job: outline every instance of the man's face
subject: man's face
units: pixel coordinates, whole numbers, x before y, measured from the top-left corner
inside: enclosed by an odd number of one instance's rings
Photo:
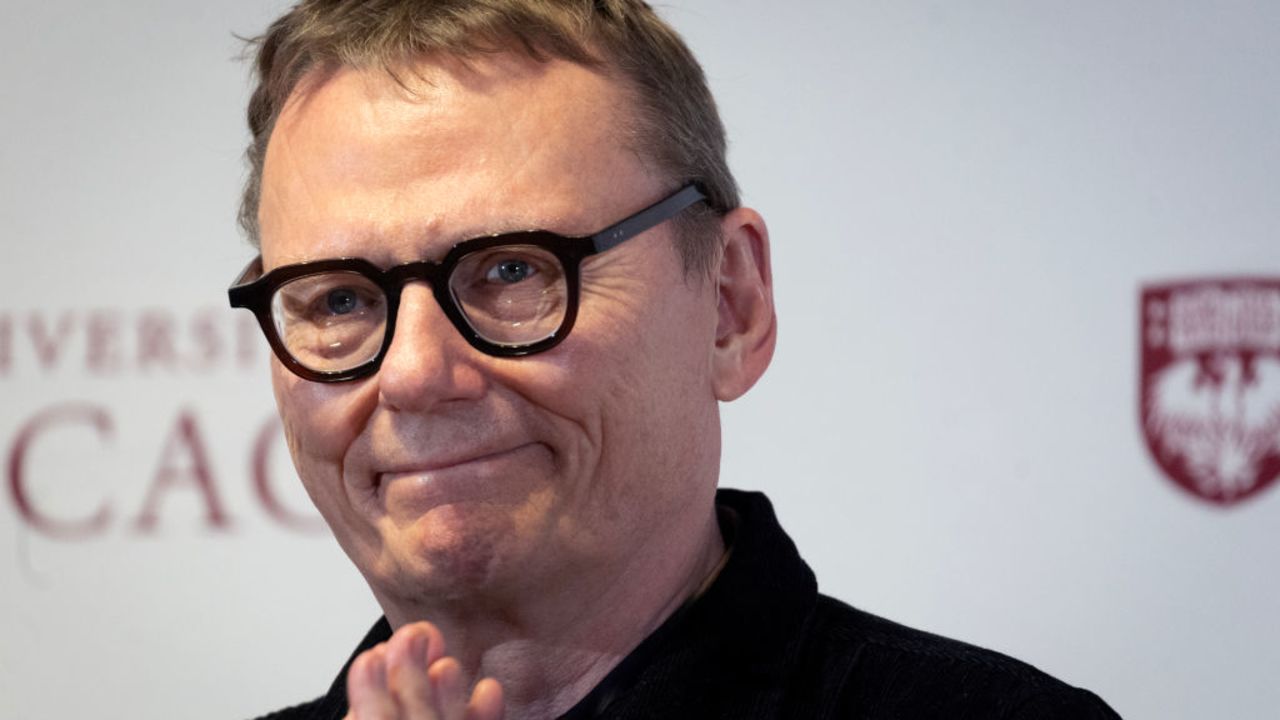
[[[638,554],[664,552],[672,529],[690,525],[690,513],[710,506],[719,456],[718,414],[710,377],[717,315],[715,282],[686,278],[667,223],[583,263],[580,314],[567,340],[548,352],[523,358],[491,358],[470,347],[444,316],[425,283],[405,287],[392,346],[376,376],[336,385],[305,382],[274,361],[273,384],[295,464],[313,501],[382,601],[419,597],[513,597],[585,573],[621,574]],[[471,71],[454,62],[423,63],[401,74],[412,94],[381,71],[342,70],[303,87],[287,104],[272,135],[264,169],[260,217],[264,268],[334,257],[363,257],[383,267],[440,256],[457,241],[505,231],[544,229],[571,236],[596,232],[673,191],[620,141],[628,100],[604,77],[576,65],[501,55],[474,61]]]

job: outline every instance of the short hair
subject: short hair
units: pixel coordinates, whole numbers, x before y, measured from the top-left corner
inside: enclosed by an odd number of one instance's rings
[[[249,170],[239,213],[239,223],[254,246],[260,245],[258,214],[264,160],[270,136],[284,104],[308,72],[339,67],[380,67],[398,79],[395,69],[416,58],[442,53],[464,59],[501,50],[519,51],[538,61],[559,59],[616,73],[632,102],[631,112],[620,130],[629,147],[676,183],[697,182],[708,200],[678,217],[675,236],[686,273],[709,273],[719,240],[717,217],[739,205],[738,188],[727,166],[725,133],[702,69],[679,35],[642,0],[301,0],[249,44],[256,49],[256,85],[248,105],[248,124],[253,137],[246,153]]]

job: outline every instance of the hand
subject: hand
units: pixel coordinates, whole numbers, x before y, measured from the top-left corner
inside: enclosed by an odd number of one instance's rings
[[[361,654],[351,665],[347,679],[347,692],[350,710],[345,720],[501,720],[503,709],[502,689],[498,681],[487,678],[477,683],[468,701],[460,667],[455,659],[445,656],[444,642],[439,630],[429,623],[421,622],[403,626],[388,640]]]

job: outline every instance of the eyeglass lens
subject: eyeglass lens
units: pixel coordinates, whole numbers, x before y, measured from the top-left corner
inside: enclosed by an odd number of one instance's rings
[[[277,335],[291,356],[308,369],[319,372],[337,372],[356,367],[378,355],[387,322],[387,302],[381,287],[359,273],[342,271],[302,276],[279,287],[272,298],[271,313]]]
[[[562,323],[568,303],[565,272],[559,259],[546,249],[527,245],[499,246],[467,255],[455,267],[449,278],[449,291],[471,328],[484,339],[494,344],[512,346],[530,344],[552,336]]]

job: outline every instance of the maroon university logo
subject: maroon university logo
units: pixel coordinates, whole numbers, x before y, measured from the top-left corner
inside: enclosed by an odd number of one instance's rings
[[[1280,279],[1243,279],[1190,281],[1145,287],[1141,299],[1141,425],[1149,448],[1156,462],[1174,482],[1203,500],[1222,505],[1234,504],[1263,490],[1280,476]]]

